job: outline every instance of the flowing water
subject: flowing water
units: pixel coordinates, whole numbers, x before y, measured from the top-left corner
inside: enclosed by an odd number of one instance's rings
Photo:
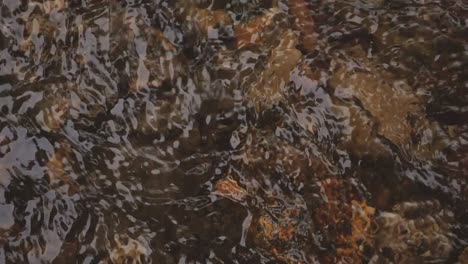
[[[1,0],[0,5],[0,246],[0,263],[468,263],[468,177],[468,3],[463,0],[250,0]]]

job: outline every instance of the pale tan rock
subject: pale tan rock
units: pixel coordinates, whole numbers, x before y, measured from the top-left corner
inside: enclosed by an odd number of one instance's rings
[[[421,99],[417,96],[408,83],[377,67],[371,60],[367,59],[360,49],[352,49],[348,52],[362,64],[360,69],[349,69],[346,64],[341,65],[335,72],[330,81],[335,93],[353,102],[348,105],[349,113],[349,124],[352,131],[344,141],[344,146],[354,152],[363,155],[373,153],[374,155],[388,154],[388,149],[382,142],[382,136],[405,150],[413,158],[428,160],[436,159],[439,153],[448,147],[453,137],[436,122],[427,119]]]
[[[420,202],[407,202],[398,204],[394,207],[393,212],[382,212],[375,219],[376,228],[374,245],[377,252],[381,252],[381,249],[386,248],[393,252],[393,257],[392,261],[400,263],[417,263],[435,261],[447,260],[454,248],[454,235],[451,231],[451,224],[454,220],[454,214],[449,210],[440,208],[438,201],[422,201]]]
[[[129,260],[133,260],[132,264],[133,263],[145,263],[141,261],[144,257],[149,255],[151,251],[148,244],[143,238],[139,239],[134,239],[126,235],[115,235],[114,238],[115,247],[111,250],[110,259],[113,263],[125,263]]]
[[[377,127],[373,120],[367,115],[365,111],[355,106],[349,106],[349,121],[350,131],[343,143],[346,149],[349,149],[360,156],[364,156],[368,155],[375,156],[380,156],[388,154],[388,151],[381,141],[376,137]]]
[[[283,100],[283,95],[282,91],[289,82],[290,80],[290,74],[301,58],[301,52],[295,48],[298,40],[294,34],[290,32],[285,32],[280,38],[281,40],[278,46],[273,49],[265,69],[259,77],[258,81],[253,84],[249,89],[246,96],[252,101],[255,106],[257,111],[261,111],[269,108]]]
[[[421,110],[418,99],[411,91],[411,88],[403,81],[394,81],[392,84],[384,75],[377,72],[364,72],[350,71],[342,68],[336,72],[331,84],[338,89],[350,89],[353,96],[359,100],[363,106],[378,122],[378,133],[384,136],[396,144],[402,145],[408,142],[411,132],[411,127],[408,121],[408,115],[415,113],[419,113]]]
[[[61,11],[65,9],[66,7],[66,1],[64,0],[46,0],[42,3],[42,7],[45,14],[49,14],[53,12],[54,11]]]

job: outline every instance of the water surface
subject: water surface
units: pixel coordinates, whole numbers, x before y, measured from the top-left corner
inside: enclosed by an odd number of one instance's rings
[[[449,263],[468,261],[468,212],[468,4],[461,0],[253,0],[177,0],[127,1],[105,0],[3,0],[0,4],[0,245],[0,263]]]

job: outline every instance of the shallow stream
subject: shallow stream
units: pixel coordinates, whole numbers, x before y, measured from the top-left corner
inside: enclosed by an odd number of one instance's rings
[[[140,0],[1,0],[0,5],[0,246],[0,263],[416,263],[468,263],[468,168],[468,2],[461,0]]]

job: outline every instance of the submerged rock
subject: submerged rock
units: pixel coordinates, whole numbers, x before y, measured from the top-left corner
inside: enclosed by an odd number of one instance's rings
[[[312,10],[310,10],[305,0],[289,0],[289,7],[292,15],[295,20],[294,26],[300,31],[300,43],[306,50],[310,52],[315,48],[316,44],[315,33],[314,35],[315,25],[314,20],[312,16]]]
[[[273,8],[268,10],[263,15],[255,17],[252,19],[244,23],[239,23],[233,26],[235,35],[238,49],[239,48],[247,47],[253,45],[264,45],[265,39],[268,29],[272,26],[274,22],[274,18],[279,12],[278,8]]]
[[[391,262],[408,263],[438,261],[446,261],[454,248],[454,235],[451,231],[451,224],[454,220],[454,214],[448,209],[440,208],[440,203],[437,201],[424,201],[422,202],[407,202],[399,204],[395,206],[393,212],[381,212],[376,216],[375,247],[377,254],[374,258],[382,261],[386,259]]]
[[[348,51],[356,58],[359,64],[345,64],[338,67],[330,81],[330,85],[334,90],[334,95],[347,102],[349,113],[349,124],[352,130],[348,138],[344,142],[345,147],[359,156],[367,155],[374,156],[382,156],[389,155],[389,150],[385,139],[403,149],[410,151],[414,158],[436,160],[438,154],[447,148],[455,137],[451,136],[436,122],[429,120],[425,115],[425,110],[422,101],[405,79],[398,79],[389,72],[378,68],[371,60],[364,58],[360,52],[352,49]]]
[[[461,255],[460,255],[458,260],[460,264],[464,264],[468,263],[468,248],[465,248]]]
[[[192,21],[196,23],[200,31],[208,37],[214,37],[215,32],[217,27],[225,26],[232,24],[232,20],[228,13],[222,10],[215,10],[201,9],[195,8],[190,11],[188,15],[189,21]]]
[[[72,157],[73,153],[72,147],[69,143],[64,140],[62,140],[53,154],[48,161],[46,165],[48,173],[49,182],[52,187],[58,192],[72,196],[80,191],[80,186],[76,180],[76,175],[73,171],[72,163],[73,161]]]
[[[335,1],[283,0],[164,0],[152,1],[54,0],[2,1],[0,12],[0,263],[108,262],[121,263],[426,263],[465,262],[466,252],[459,256],[467,243],[468,159],[466,115],[466,7],[459,0],[444,6],[430,1],[361,0]]]
[[[332,85],[338,90],[348,90],[362,105],[365,110],[369,111],[379,124],[377,132],[381,135],[386,137],[396,144],[403,145],[408,142],[411,130],[411,126],[407,118],[410,114],[421,111],[418,98],[413,95],[410,87],[403,81],[390,83],[384,75],[379,75],[375,72],[364,72],[356,70],[354,72],[344,67],[336,71],[334,80],[332,80]]]
[[[290,81],[290,76],[291,72],[298,63],[301,58],[301,52],[294,47],[297,45],[297,37],[291,32],[286,32],[281,36],[279,45],[272,50],[265,69],[261,74],[256,82],[249,89],[246,94],[247,98],[253,102],[258,112],[268,109],[282,101],[284,99],[283,95],[283,91]]]
[[[131,261],[138,264],[145,263],[144,258],[149,256],[150,252],[149,246],[144,239],[133,239],[125,235],[116,235],[113,242],[114,242],[115,246],[112,250],[110,254],[110,261],[117,263],[123,263]]]

